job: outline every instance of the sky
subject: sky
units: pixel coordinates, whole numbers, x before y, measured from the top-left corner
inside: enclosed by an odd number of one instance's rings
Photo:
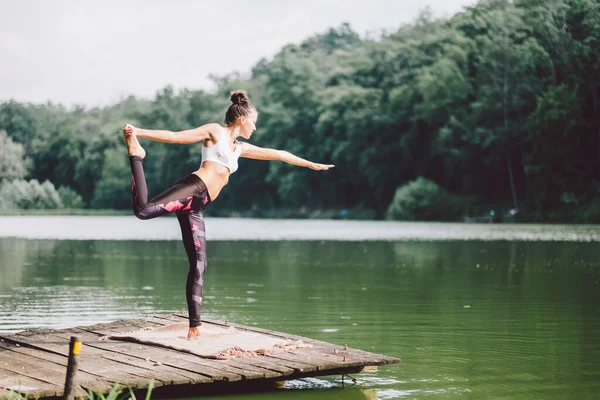
[[[23,102],[42,103],[50,101],[68,106],[79,105],[91,107],[113,104],[130,95],[142,98],[153,98],[157,90],[171,84],[176,89],[214,89],[210,74],[220,76],[235,72],[246,73],[262,58],[271,59],[286,44],[300,42],[317,33],[323,33],[346,22],[362,37],[369,32],[394,31],[403,24],[412,22],[423,8],[429,5],[435,17],[448,17],[474,4],[475,0],[198,0],[147,0],[143,1],[125,0],[0,0],[0,102],[12,99]]]

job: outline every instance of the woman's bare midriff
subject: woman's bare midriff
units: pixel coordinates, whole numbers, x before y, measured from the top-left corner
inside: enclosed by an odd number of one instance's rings
[[[209,161],[205,161],[198,170],[193,173],[201,179],[206,185],[211,201],[215,200],[224,186],[227,185],[230,173],[228,168],[222,165]]]

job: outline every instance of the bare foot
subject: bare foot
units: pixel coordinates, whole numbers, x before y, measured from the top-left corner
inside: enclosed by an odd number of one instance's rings
[[[190,327],[188,331],[187,338],[188,339],[192,339],[192,338],[200,336],[200,328],[198,327]]]
[[[143,159],[145,157],[146,153],[140,144],[135,134],[135,128],[130,125],[126,125],[123,131],[123,136],[127,146],[129,156],[138,156]]]

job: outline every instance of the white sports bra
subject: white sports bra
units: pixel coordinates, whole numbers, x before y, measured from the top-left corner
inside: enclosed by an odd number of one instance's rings
[[[236,146],[234,151],[232,151],[227,139],[226,136],[221,133],[219,140],[211,146],[207,147],[202,144],[202,163],[209,161],[223,165],[228,168],[232,175],[238,168],[238,159],[242,150],[242,144],[238,141],[235,142]]]

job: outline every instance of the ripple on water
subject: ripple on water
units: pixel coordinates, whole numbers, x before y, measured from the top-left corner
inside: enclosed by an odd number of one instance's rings
[[[5,296],[0,305],[0,332],[14,332],[32,328],[48,328],[59,329],[77,326],[91,325],[113,320],[138,318],[145,314],[157,312],[150,297],[130,295],[122,296],[102,288],[96,287],[54,286],[50,287],[20,287],[12,288],[11,294]]]

